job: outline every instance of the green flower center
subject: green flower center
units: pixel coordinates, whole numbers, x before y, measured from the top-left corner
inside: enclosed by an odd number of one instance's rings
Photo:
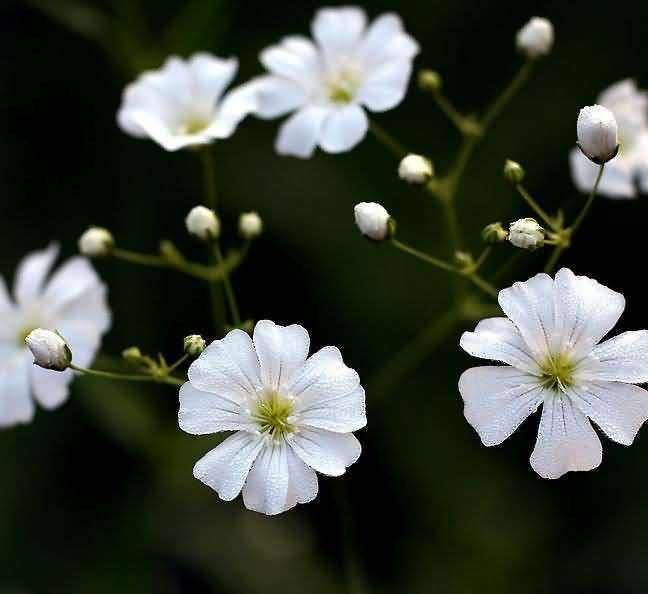
[[[210,125],[210,121],[206,119],[198,117],[194,117],[186,120],[180,125],[178,129],[178,133],[184,135],[191,135],[199,133],[205,130]]]
[[[294,431],[294,426],[288,421],[294,409],[292,400],[284,397],[275,391],[270,391],[263,396],[257,403],[252,416],[259,425],[261,432],[269,435],[276,441],[284,438]]]
[[[573,385],[574,381],[573,377],[575,366],[569,357],[563,353],[551,356],[550,355],[541,366],[542,375],[540,379],[542,386],[556,392],[564,392]]]
[[[357,69],[347,66],[330,78],[327,85],[327,92],[329,100],[334,103],[341,104],[346,104],[351,102],[357,92],[360,85],[360,81]]]
[[[25,340],[27,337],[33,330],[37,328],[37,326],[29,325],[20,330],[17,337],[17,342],[20,348],[26,347]]]

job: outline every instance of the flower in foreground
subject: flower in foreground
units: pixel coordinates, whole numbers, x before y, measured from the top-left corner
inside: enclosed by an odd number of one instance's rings
[[[258,90],[258,116],[271,119],[295,112],[281,127],[276,143],[278,153],[305,158],[311,157],[317,145],[330,154],[349,151],[363,139],[368,129],[368,119],[364,108],[374,112],[388,111],[398,105],[404,98],[412,70],[412,62],[419,50],[417,42],[404,31],[400,18],[394,14],[383,14],[368,26],[365,12],[360,7],[346,7],[319,9],[312,23],[313,41],[303,36],[288,36],[277,45],[264,50],[259,58],[270,74],[252,81],[251,85]]]
[[[64,337],[74,355],[74,362],[85,367],[90,365],[99,346],[101,338],[110,325],[110,313],[106,301],[106,289],[87,259],[78,256],[69,259],[49,277],[49,273],[58,253],[57,245],[52,244],[47,249],[29,254],[19,265],[14,284],[13,297],[9,295],[4,280],[0,276],[0,348],[2,355],[0,366],[0,426],[8,426],[31,421],[35,412],[34,400],[49,410],[62,404],[68,396],[68,386],[74,376],[71,370],[59,372],[47,370],[33,364],[34,359],[24,340],[37,328],[56,330]],[[34,342],[34,347],[40,352],[53,342],[48,338],[48,344]]]
[[[233,500],[242,490],[244,504],[249,509],[267,514],[277,514],[314,499],[318,490],[317,471],[325,475],[340,476],[361,454],[360,444],[352,432],[366,426],[365,395],[357,373],[344,364],[340,351],[334,347],[325,347],[308,357],[310,339],[306,330],[298,325],[283,327],[264,319],[256,324],[252,339],[242,330],[233,330],[222,339],[213,342],[189,368],[188,381],[180,390],[179,424],[184,431],[194,434],[208,434],[225,431],[236,431],[196,463],[193,475],[215,490],[223,500]]]
[[[619,149],[617,156],[606,164],[605,171],[598,187],[598,193],[613,198],[635,198],[639,191],[648,192],[648,98],[645,92],[638,90],[634,81],[630,79],[626,79],[612,85],[599,95],[597,103],[611,111],[617,121]],[[592,189],[599,167],[588,159],[579,149],[575,147],[570,154],[570,162],[573,181],[579,190],[587,193]]]
[[[238,69],[238,62],[235,58],[223,59],[205,53],[197,53],[187,60],[173,56],[168,58],[160,69],[143,73],[125,89],[117,117],[118,123],[124,132],[139,138],[150,138],[170,152],[187,147],[204,145],[231,136],[242,119],[256,107],[254,91],[244,85],[225,94],[225,89],[232,81]]]
[[[501,362],[507,365],[475,367],[464,372],[459,381],[459,389],[465,404],[464,415],[487,446],[500,444],[511,435],[524,420],[542,405],[542,413],[535,448],[530,458],[531,466],[543,478],[557,478],[570,471],[583,471],[597,468],[602,458],[601,443],[591,424],[590,419],[612,440],[629,446],[648,415],[648,391],[632,384],[648,382],[648,331],[630,331],[600,342],[614,326],[624,310],[625,301],[622,295],[585,276],[576,276],[564,267],[552,278],[546,274],[539,274],[525,282],[519,282],[499,293],[499,304],[508,317],[492,318],[481,321],[473,332],[464,332],[460,344],[470,355]]]

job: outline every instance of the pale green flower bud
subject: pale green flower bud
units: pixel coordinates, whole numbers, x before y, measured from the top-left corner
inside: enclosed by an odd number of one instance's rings
[[[519,163],[512,160],[506,159],[504,167],[504,176],[511,184],[516,185],[520,184],[523,180],[525,176],[525,171]]]
[[[184,338],[184,353],[192,357],[197,357],[205,350],[206,346],[206,341],[199,335],[190,335]]]

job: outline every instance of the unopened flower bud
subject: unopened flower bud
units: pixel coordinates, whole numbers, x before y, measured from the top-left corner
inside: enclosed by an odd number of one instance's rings
[[[482,230],[482,238],[485,243],[492,244],[500,243],[506,240],[508,236],[507,231],[503,227],[500,222],[496,222],[488,225]]]
[[[395,228],[395,223],[385,208],[381,205],[377,203],[363,203],[356,204],[354,209],[355,221],[361,233],[370,239],[377,241],[382,241],[393,235]]]
[[[431,93],[435,93],[440,91],[442,87],[442,78],[438,72],[428,69],[422,69],[418,75],[418,84],[420,89]]]
[[[433,172],[433,167],[430,160],[420,155],[413,154],[409,154],[401,160],[398,170],[399,177],[405,181],[412,184],[425,184],[432,178]]]
[[[108,255],[114,246],[114,238],[110,231],[104,228],[92,226],[85,231],[80,237],[78,241],[78,247],[81,254],[90,257],[96,257]]]
[[[547,54],[551,51],[554,40],[554,31],[552,23],[547,18],[533,17],[518,31],[516,38],[516,44],[518,49],[529,59],[536,59]]]
[[[134,364],[141,362],[143,357],[141,351],[138,347],[134,346],[126,349],[122,351],[122,358],[129,363]]]
[[[184,338],[184,352],[188,355],[192,357],[197,357],[205,350],[206,346],[206,341],[199,335],[190,335]]]
[[[202,240],[209,240],[218,238],[220,231],[220,222],[214,211],[203,206],[195,206],[188,214],[185,221],[188,232]]]
[[[43,368],[58,371],[63,371],[69,367],[72,359],[72,354],[65,340],[56,332],[40,328],[36,328],[24,339],[34,358],[34,363]]]
[[[603,106],[595,105],[581,108],[577,121],[577,129],[578,145],[583,154],[596,164],[602,165],[616,156],[619,148],[617,122],[612,112]]]
[[[514,161],[510,160],[506,160],[504,167],[504,176],[511,184],[516,185],[520,184],[523,180],[525,176],[525,172],[521,165]]]
[[[242,238],[250,240],[257,237],[263,232],[263,223],[261,217],[255,212],[249,212],[247,213],[241,213],[239,220],[239,232]]]
[[[534,218],[524,218],[516,221],[510,224],[508,239],[513,245],[522,249],[534,250],[542,246],[544,241],[544,230]]]

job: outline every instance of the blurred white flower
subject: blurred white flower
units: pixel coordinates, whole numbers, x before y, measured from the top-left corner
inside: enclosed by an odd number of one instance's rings
[[[401,179],[412,184],[423,184],[428,182],[433,176],[433,167],[431,161],[425,157],[415,154],[409,154],[400,161],[398,169],[398,174]]]
[[[547,54],[551,51],[554,40],[554,31],[552,23],[547,18],[537,17],[533,17],[519,30],[516,36],[516,42],[517,48],[529,58],[534,59],[538,58]]]
[[[614,198],[635,198],[639,190],[648,193],[648,99],[646,92],[638,90],[634,81],[629,79],[618,82],[607,89],[598,97],[598,103],[608,109],[614,114],[618,128],[619,151],[616,157],[607,163],[597,193]],[[578,189],[583,192],[589,192],[593,186],[599,167],[587,159],[577,147],[570,152],[570,162],[573,180]]]
[[[382,15],[367,27],[367,16],[360,7],[320,8],[311,24],[314,42],[303,36],[285,37],[279,45],[268,48],[261,53],[260,60],[270,73],[249,83],[258,90],[258,116],[272,119],[296,111],[281,127],[276,143],[278,153],[304,158],[311,157],[317,145],[330,154],[349,151],[363,139],[368,129],[368,119],[364,108],[374,112],[382,112],[393,108],[404,99],[411,73],[413,60],[420,49],[416,41],[405,32],[400,17],[391,13]]]
[[[517,220],[510,224],[508,236],[510,243],[519,248],[533,250],[541,247],[544,241],[544,230],[534,218],[525,218]]]
[[[81,257],[70,258],[49,277],[49,272],[58,253],[58,247],[52,243],[47,249],[29,254],[21,263],[16,274],[12,299],[7,290],[4,279],[0,276],[0,426],[9,426],[30,421],[34,414],[34,400],[47,409],[58,407],[68,397],[68,385],[74,377],[71,370],[60,372],[49,371],[33,364],[33,357],[24,340],[35,328],[48,328],[60,331],[72,350],[75,364],[86,367],[90,365],[99,347],[101,338],[110,325],[111,316],[106,301],[106,288],[86,259]]]
[[[104,256],[109,254],[114,245],[114,238],[110,231],[104,228],[92,226],[85,231],[80,237],[78,243],[79,250],[84,256],[93,257]]]
[[[232,135],[240,121],[256,107],[255,94],[249,87],[243,86],[224,94],[226,88],[236,75],[238,64],[235,58],[223,59],[205,53],[198,53],[186,61],[174,56],[167,59],[160,69],[143,73],[125,89],[117,118],[118,124],[124,132],[139,138],[150,138],[170,152],[187,147],[204,145]]]
[[[318,490],[317,472],[337,477],[359,458],[362,448],[352,432],[366,426],[365,395],[357,373],[344,364],[340,351],[334,347],[325,347],[308,358],[309,335],[303,327],[296,325],[284,327],[263,319],[255,325],[253,340],[242,330],[233,330],[222,339],[212,342],[188,370],[189,381],[180,389],[179,425],[184,431],[194,434],[209,434],[224,431],[236,431],[196,463],[193,475],[215,490],[222,500],[233,500],[242,490],[245,507],[266,514],[277,514],[315,498]]]
[[[185,224],[189,233],[202,240],[217,239],[220,233],[220,221],[214,211],[204,206],[196,206],[191,209],[185,219]]]
[[[618,126],[613,113],[608,109],[600,105],[593,105],[582,108],[577,119],[577,130],[578,146],[588,159],[598,165],[606,163],[616,156],[619,147],[618,138]]]
[[[498,445],[511,435],[524,420],[542,405],[542,412],[536,444],[530,460],[534,470],[544,478],[557,478],[569,471],[590,470],[600,465],[602,454],[601,444],[591,425],[590,419],[612,440],[629,446],[648,415],[648,392],[632,384],[648,382],[648,330],[626,332],[600,343],[617,322],[625,307],[624,296],[587,277],[577,276],[564,267],[556,275],[555,280],[544,273],[499,292],[499,304],[508,318],[492,318],[481,321],[473,332],[464,333],[459,344],[473,356],[501,362],[507,365],[477,367],[465,371],[459,380],[459,389],[465,403],[464,416],[478,433],[485,446]]]
[[[34,358],[34,363],[42,368],[58,371],[63,371],[69,367],[72,359],[71,352],[65,340],[57,332],[41,328],[36,328],[29,333],[25,339],[25,341]]]
[[[356,224],[362,234],[371,239],[376,241],[380,241],[386,239],[390,231],[389,226],[390,216],[387,210],[381,205],[377,203],[367,203],[363,202],[358,204],[354,207],[354,215]]]

